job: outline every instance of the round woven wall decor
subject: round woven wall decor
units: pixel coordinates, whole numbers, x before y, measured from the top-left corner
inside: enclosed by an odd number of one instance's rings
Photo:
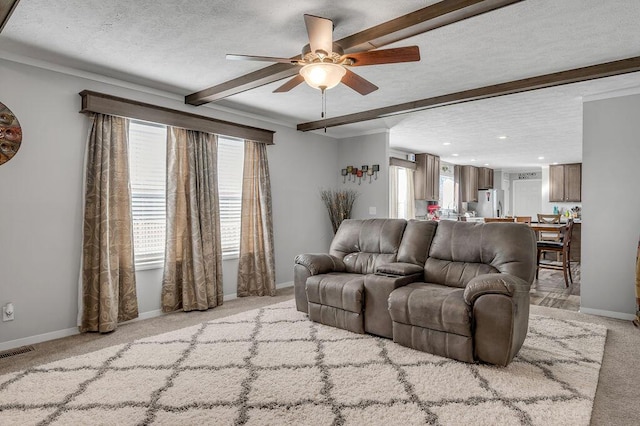
[[[0,102],[0,166],[13,158],[21,146],[22,138],[22,131],[18,120],[9,108]]]

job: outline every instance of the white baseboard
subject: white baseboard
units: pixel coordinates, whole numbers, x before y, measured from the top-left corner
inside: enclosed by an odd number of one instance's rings
[[[0,352],[11,349],[17,348],[23,346],[35,344],[47,341],[79,334],[78,328],[75,327],[42,334],[0,343]],[[163,311],[158,309],[139,314],[138,318],[125,322],[130,323],[164,315]],[[281,283],[276,285],[277,289],[292,287],[294,285],[293,281]],[[224,296],[224,301],[232,300],[237,298],[237,293]]]
[[[281,284],[276,284],[276,289],[279,289],[291,287],[295,286],[293,281],[288,281],[290,282],[279,283]],[[237,299],[237,293],[232,293],[234,294],[228,294],[223,297],[223,301],[229,301],[235,299]]]
[[[611,311],[603,310],[588,308],[581,307],[579,312],[587,314],[601,316],[618,319],[631,321],[631,320],[635,319],[635,315],[626,313]]]
[[[294,286],[294,281],[288,281],[290,282],[279,283],[281,284],[276,284],[276,288],[278,289],[292,287]]]
[[[119,325],[135,322],[143,320],[161,316],[165,314],[162,310],[158,309],[158,310],[149,311],[141,313],[139,313],[138,317],[131,320],[119,323]]]
[[[74,335],[79,334],[79,331],[77,327],[75,327],[32,336],[0,343],[0,351],[3,351],[20,347],[39,343],[51,340],[57,339]]]

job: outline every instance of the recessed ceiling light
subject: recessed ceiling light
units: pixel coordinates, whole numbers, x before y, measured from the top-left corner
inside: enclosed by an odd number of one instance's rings
[[[489,166],[489,163],[485,163],[484,166]]]
[[[543,156],[539,156],[538,159],[538,160],[542,160],[545,158]]]
[[[447,146],[452,144],[449,142],[445,142],[444,141],[443,145]]]
[[[474,159],[469,160],[472,162],[477,161]]]
[[[455,153],[451,155],[455,157],[459,156],[459,154]]]
[[[558,165],[558,162],[554,162],[551,164],[555,165]]]
[[[507,136],[501,135],[502,136],[498,136],[498,139],[505,140],[503,139],[507,139]]]

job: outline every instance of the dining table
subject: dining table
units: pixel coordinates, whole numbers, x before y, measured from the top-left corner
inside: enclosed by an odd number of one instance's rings
[[[568,224],[564,223],[556,224],[550,223],[531,223],[529,226],[536,232],[553,232],[562,233]]]

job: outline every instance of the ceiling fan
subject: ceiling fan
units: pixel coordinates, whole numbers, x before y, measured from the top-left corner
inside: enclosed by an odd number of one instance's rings
[[[246,60],[285,63],[301,66],[300,73],[273,91],[275,94],[289,91],[303,82],[323,92],[334,87],[341,82],[362,95],[366,95],[378,89],[378,87],[349,69],[350,67],[420,61],[420,54],[418,46],[413,46],[369,51],[345,54],[343,48],[333,41],[333,22],[329,19],[306,14],[304,18],[309,40],[309,44],[303,47],[301,55],[293,58],[288,58],[227,54],[225,58],[233,60]]]

